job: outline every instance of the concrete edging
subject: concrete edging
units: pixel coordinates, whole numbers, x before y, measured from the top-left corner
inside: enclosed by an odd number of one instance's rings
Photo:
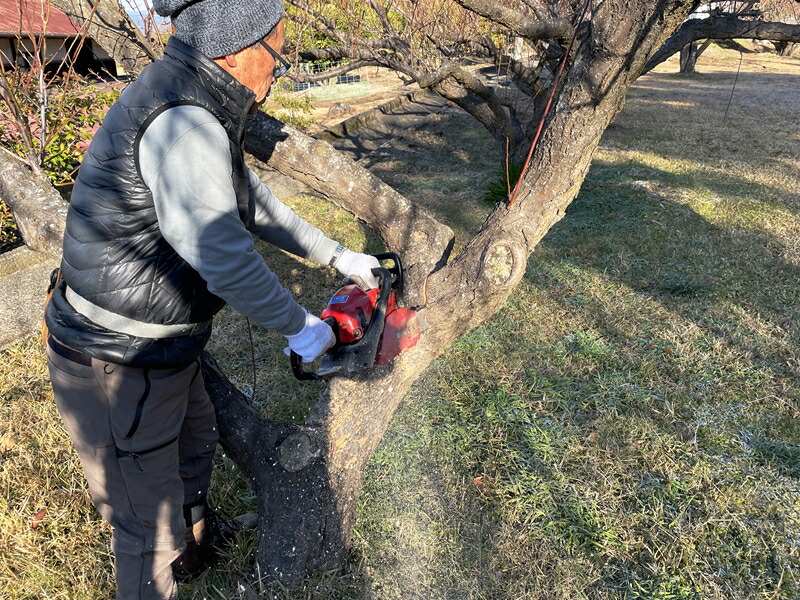
[[[45,298],[51,271],[59,265],[61,259],[33,251],[25,246],[0,255],[0,297],[2,301],[0,312],[0,350],[4,350],[39,330],[41,323]]]
[[[331,143],[339,139],[347,137],[351,137],[361,128],[410,103],[418,101],[422,98],[432,94],[429,90],[423,89],[402,95],[372,109],[349,118],[315,136],[318,139]]]

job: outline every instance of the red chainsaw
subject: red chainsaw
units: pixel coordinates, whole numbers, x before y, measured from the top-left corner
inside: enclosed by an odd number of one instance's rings
[[[380,261],[391,260],[394,264],[389,268],[383,267],[372,269],[380,284],[378,288],[366,291],[353,284],[344,285],[330,299],[320,318],[332,327],[337,342],[321,359],[319,368],[315,372],[304,371],[301,356],[291,352],[291,363],[294,376],[301,380],[325,379],[337,375],[355,375],[378,365],[387,364],[403,351],[415,345],[426,325],[420,310],[405,307],[402,296],[404,275],[400,257],[395,253],[390,252],[373,255]]]

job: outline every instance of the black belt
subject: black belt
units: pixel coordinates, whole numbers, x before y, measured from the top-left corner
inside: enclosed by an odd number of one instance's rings
[[[48,343],[51,349],[57,354],[70,361],[86,366],[91,366],[91,358],[87,355],[66,346],[57,341],[54,337],[50,336],[48,339]]]

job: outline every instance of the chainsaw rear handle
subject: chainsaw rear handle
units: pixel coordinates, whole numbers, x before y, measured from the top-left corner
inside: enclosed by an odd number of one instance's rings
[[[328,352],[336,357],[341,364],[335,373],[351,375],[374,366],[380,340],[383,330],[388,302],[392,289],[399,281],[402,285],[402,267],[399,257],[396,253],[383,253],[374,256],[380,260],[393,260],[395,264],[392,268],[379,267],[372,269],[372,273],[379,279],[380,294],[363,338],[354,344],[340,344],[339,339]],[[290,355],[292,370],[295,377],[299,380],[320,380],[325,378],[322,374],[305,370],[301,356],[292,351]],[[335,321],[332,326],[336,334]],[[392,274],[397,275],[393,279]]]

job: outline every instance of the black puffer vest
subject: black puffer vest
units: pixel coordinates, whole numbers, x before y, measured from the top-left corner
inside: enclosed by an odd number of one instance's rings
[[[247,226],[251,215],[242,149],[245,117],[254,100],[254,94],[205,56],[173,37],[166,46],[164,58],[148,66],[134,83],[126,88],[94,137],[82,164],[72,194],[63,248],[62,272],[65,282],[56,290],[47,312],[47,325],[57,340],[96,358],[130,366],[168,368],[186,365],[196,359],[210,336],[210,325],[189,334],[156,339],[137,337],[103,328],[74,310],[65,297],[65,284],[80,296],[103,309],[137,321],[167,325],[209,322],[225,303],[208,291],[205,281],[172,248],[161,235],[151,193],[143,181],[138,168],[138,143],[148,125],[166,109],[183,104],[199,105],[212,113],[226,130],[230,143],[232,170],[240,217]]]

